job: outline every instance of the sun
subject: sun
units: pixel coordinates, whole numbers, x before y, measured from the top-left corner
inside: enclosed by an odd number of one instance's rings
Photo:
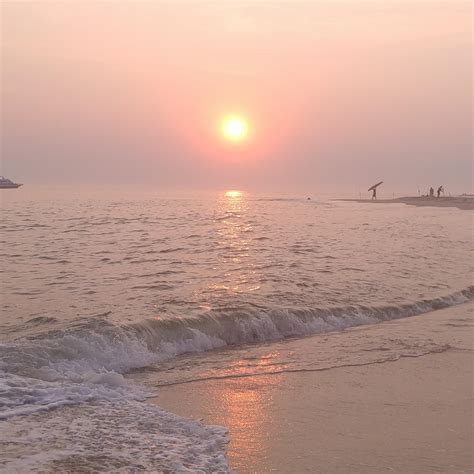
[[[248,125],[246,120],[239,116],[233,115],[225,117],[222,121],[221,130],[224,137],[228,140],[234,142],[238,142],[242,141],[247,137],[248,133]]]

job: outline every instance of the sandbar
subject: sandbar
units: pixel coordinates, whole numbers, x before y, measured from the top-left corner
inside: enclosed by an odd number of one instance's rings
[[[474,210],[474,198],[470,197],[442,197],[438,198],[434,197],[432,198],[424,196],[418,197],[403,197],[391,199],[378,199],[374,200],[368,199],[337,199],[337,201],[342,201],[362,203],[380,204],[395,203],[399,203],[416,206],[441,207],[452,207],[464,210]]]

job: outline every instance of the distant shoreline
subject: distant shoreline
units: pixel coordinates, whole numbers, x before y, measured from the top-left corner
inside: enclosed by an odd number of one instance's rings
[[[395,203],[399,203],[417,206],[440,207],[454,207],[463,210],[474,210],[474,198],[466,197],[429,197],[423,196],[421,197],[403,197],[391,199],[380,199],[376,200],[366,199],[335,199],[335,201],[355,202],[362,203],[380,204]]]

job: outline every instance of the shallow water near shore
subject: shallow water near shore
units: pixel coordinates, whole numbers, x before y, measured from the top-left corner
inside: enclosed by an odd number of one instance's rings
[[[370,206],[349,203],[236,193],[167,198],[151,195],[141,198],[4,200],[0,228],[2,267],[0,271],[2,290],[0,364],[0,416],[16,433],[29,432],[30,444],[42,438],[54,450],[31,452],[19,440],[7,442],[0,463],[5,469],[54,470],[76,461],[89,469],[120,469],[225,470],[226,430],[181,418],[142,402],[163,385],[190,381],[205,373],[210,377],[279,370],[284,364],[297,368],[307,364],[358,363],[356,351],[336,347],[332,353],[315,352],[303,360],[273,357],[270,342],[321,333],[330,341],[332,331],[416,315],[472,300],[472,213],[455,209],[412,208],[401,204]],[[251,343],[255,354],[239,368],[228,366],[231,354]],[[100,425],[106,442],[102,451],[94,451],[88,435]],[[423,350],[401,340],[382,353]]]
[[[473,436],[471,419],[473,396],[472,384],[473,368],[472,331],[474,324],[474,306],[471,302],[409,318],[356,328],[327,335],[316,335],[210,354],[202,354],[198,359],[184,356],[178,365],[167,368],[169,378],[185,364],[192,367],[193,379],[162,386],[150,402],[187,417],[225,426],[229,429],[228,459],[232,469],[243,474],[259,472],[299,473],[308,472],[367,473],[470,472],[472,468],[472,452]],[[162,383],[163,373],[144,370],[135,376],[150,386]],[[221,358],[225,360],[225,369],[215,362]]]

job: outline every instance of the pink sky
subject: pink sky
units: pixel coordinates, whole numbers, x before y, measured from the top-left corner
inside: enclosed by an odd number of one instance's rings
[[[278,190],[359,188],[383,178],[397,189],[408,190],[439,183],[459,192],[471,189],[471,161],[471,11],[470,2],[387,1],[383,2],[317,1],[309,2],[288,1],[156,2],[72,2],[2,2],[2,173],[25,183],[43,182],[88,184],[119,183],[129,180],[148,186],[212,189],[231,188]],[[230,112],[246,116],[252,133],[248,141],[236,146],[224,142],[219,134],[219,120]]]

